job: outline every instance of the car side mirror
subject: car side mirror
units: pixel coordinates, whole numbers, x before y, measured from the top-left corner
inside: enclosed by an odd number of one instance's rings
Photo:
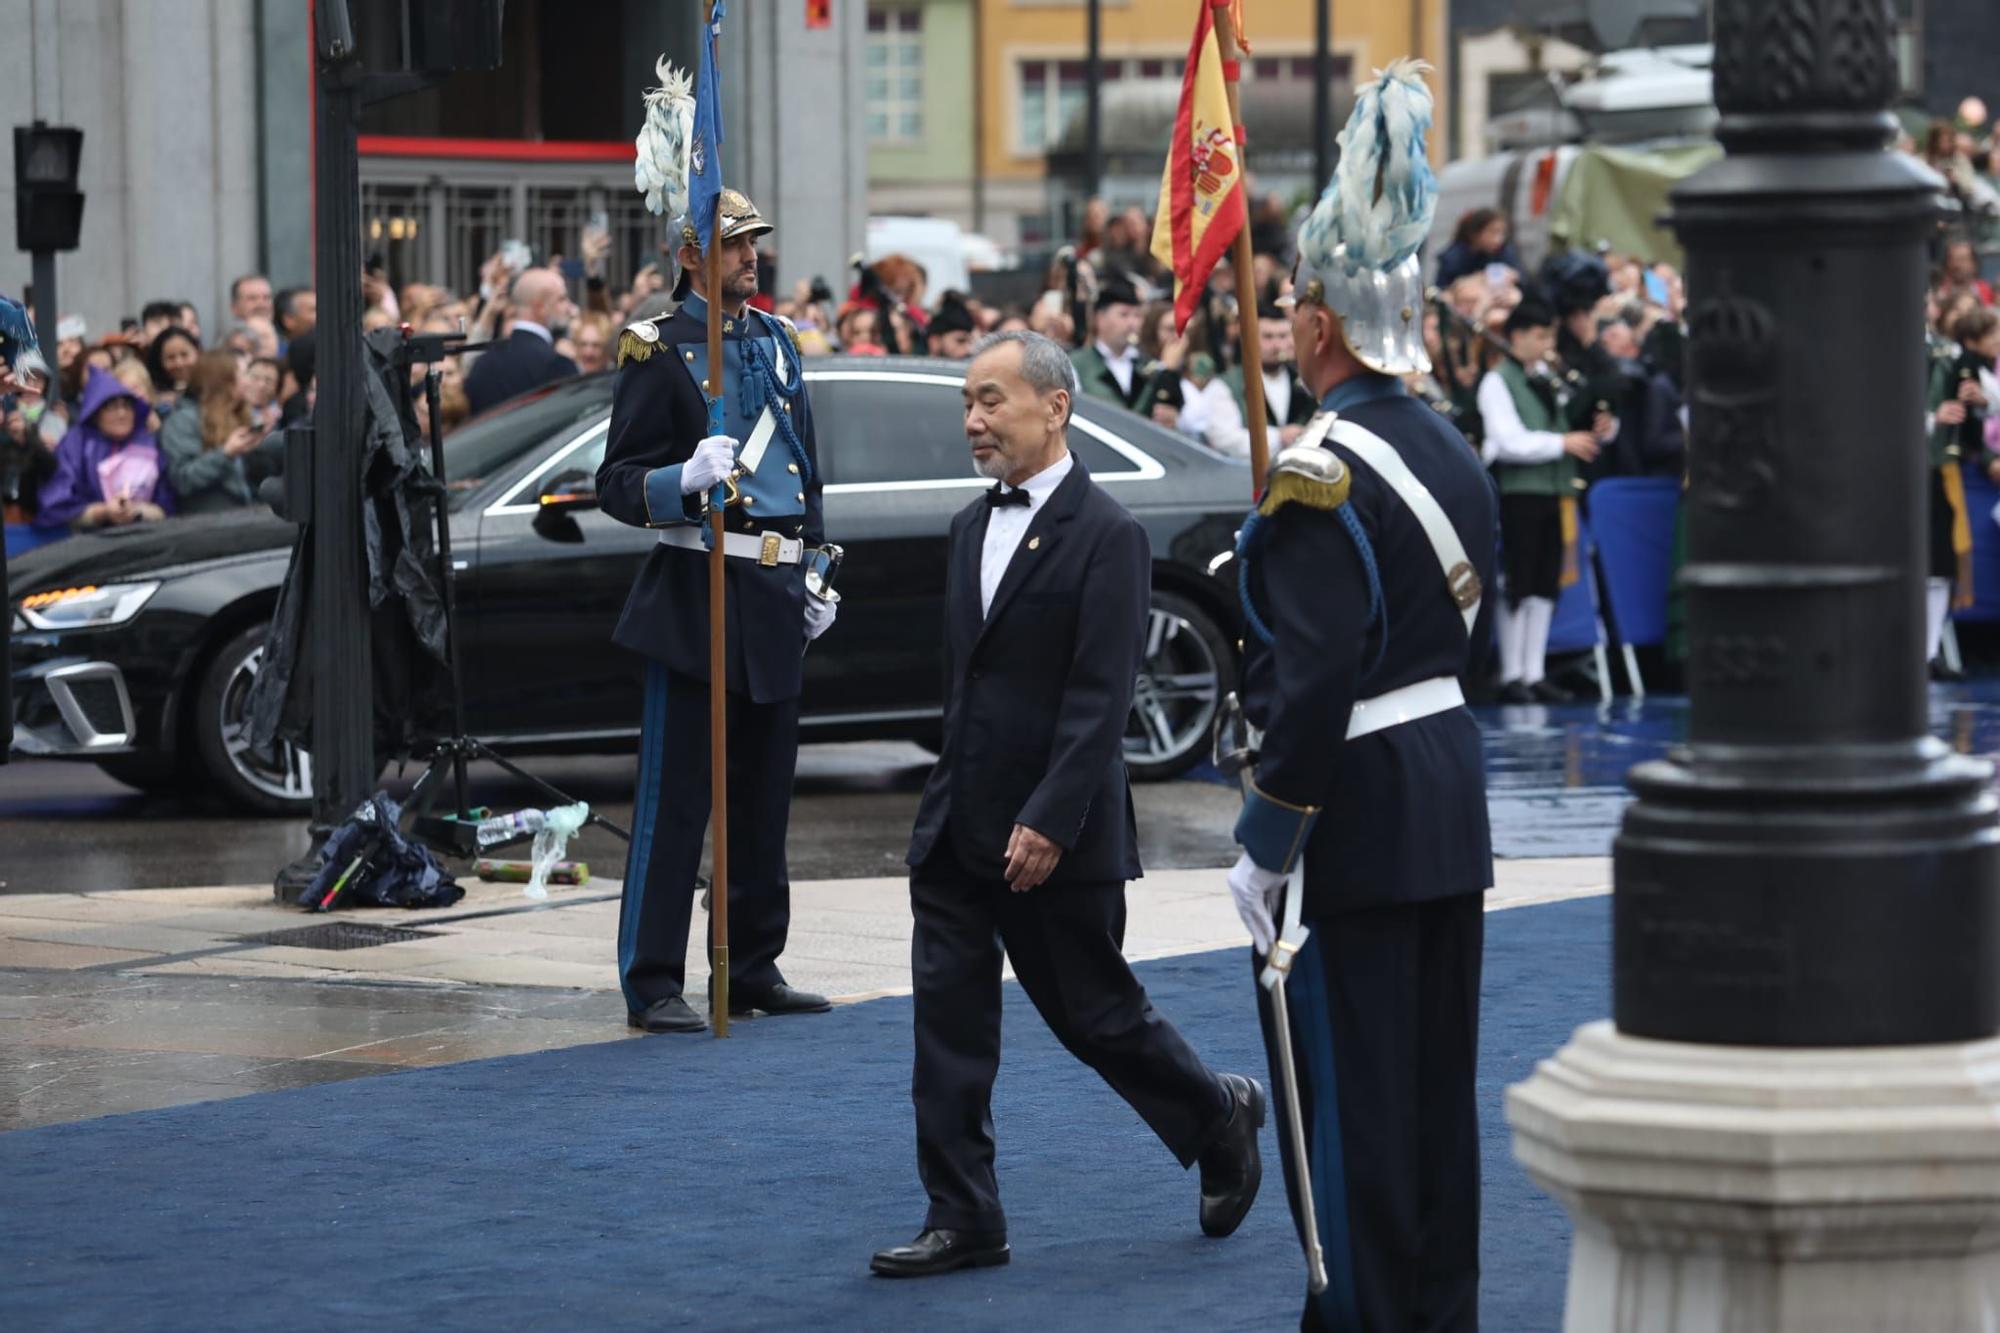
[[[532,524],[537,533],[547,539],[567,543],[581,543],[585,538],[575,519],[576,514],[600,507],[594,477],[583,470],[567,470],[543,481],[537,500],[537,511]]]

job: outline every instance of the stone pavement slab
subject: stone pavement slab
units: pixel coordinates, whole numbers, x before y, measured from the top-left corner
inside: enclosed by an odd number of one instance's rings
[[[0,1130],[452,1062],[628,1038],[614,957],[620,883],[595,879],[531,902],[517,885],[468,884],[468,896],[453,907],[420,912],[355,911],[319,917],[276,903],[264,888],[229,887],[74,894],[18,894],[0,899]],[[785,970],[792,982],[851,1002],[908,992],[911,924],[904,876],[796,882]],[[1126,954],[1136,961],[1247,945],[1219,869],[1157,871],[1129,888]],[[1610,864],[1602,858],[1501,861],[1488,909],[1498,910],[1609,892]],[[429,937],[339,951],[268,942],[255,937],[334,921],[422,929]],[[708,990],[699,917],[687,962],[689,995],[699,1006]]]

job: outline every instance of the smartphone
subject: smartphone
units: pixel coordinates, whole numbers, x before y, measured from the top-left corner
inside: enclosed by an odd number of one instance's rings
[[[532,254],[526,242],[517,238],[510,238],[502,242],[500,252],[504,263],[516,274],[524,273],[532,264]]]
[[[1663,278],[1655,272],[1648,270],[1643,273],[1643,286],[1647,300],[1653,304],[1664,308],[1670,305],[1670,296],[1667,284]]]
[[[1506,263],[1494,262],[1487,265],[1484,271],[1484,275],[1489,286],[1498,287],[1511,283],[1513,270]]]
[[[583,234],[585,241],[608,235],[609,230],[608,212],[600,209],[591,213],[586,222]]]

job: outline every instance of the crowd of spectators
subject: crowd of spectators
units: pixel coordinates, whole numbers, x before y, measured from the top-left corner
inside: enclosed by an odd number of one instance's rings
[[[1143,209],[1090,202],[1078,233],[1033,283],[1000,302],[963,290],[934,291],[921,264],[896,254],[866,266],[840,294],[820,279],[799,279],[754,301],[791,322],[805,356],[911,354],[962,360],[981,333],[1033,328],[1073,348],[1083,392],[1118,403],[1218,454],[1242,459],[1251,451],[1239,328],[1250,319],[1272,449],[1292,442],[1315,407],[1295,371],[1285,297],[1302,202],[1252,194],[1253,293],[1238,293],[1232,266],[1218,264],[1185,329],[1176,328],[1171,275],[1150,252],[1154,221]],[[58,326],[55,384],[0,400],[0,490],[8,520],[52,528],[125,524],[255,504],[258,482],[281,463],[274,432],[312,411],[316,294],[250,273],[231,284],[228,310],[205,335],[199,310],[185,300],[156,300],[101,334],[68,316]],[[1556,400],[1563,430],[1575,438],[1581,483],[1612,475],[1679,475],[1684,465],[1683,350],[1687,292],[1673,265],[1597,248],[1561,250],[1531,273],[1496,209],[1468,211],[1431,262],[1436,292],[1423,328],[1435,370],[1408,382],[1493,462],[1480,387],[1515,348],[1508,323],[1525,301],[1547,306],[1556,318],[1554,346],[1529,369]],[[445,432],[503,399],[558,378],[609,369],[622,325],[671,311],[671,259],[647,266],[618,290],[605,281],[608,235],[584,235],[579,263],[530,266],[506,250],[489,258],[470,292],[415,281],[397,289],[374,267],[361,276],[365,330],[403,323],[419,333],[462,333],[489,350],[441,363],[440,428]],[[1942,175],[1961,215],[1939,243],[1931,299],[1933,345],[1977,354],[1986,341],[1966,317],[1994,305],[1977,246],[2000,221],[1995,140],[1983,106],[1969,100],[1955,121],[1938,121],[1921,143],[1904,144]],[[2000,389],[1989,372],[1952,391],[1991,442],[1979,465],[2000,478]]]

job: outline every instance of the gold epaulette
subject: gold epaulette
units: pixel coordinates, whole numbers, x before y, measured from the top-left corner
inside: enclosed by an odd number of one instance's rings
[[[1298,503],[1314,509],[1331,512],[1346,503],[1351,490],[1352,475],[1337,455],[1322,447],[1295,445],[1281,451],[1273,463],[1265,492],[1258,505],[1258,512],[1268,518],[1288,503]]]
[[[656,322],[643,320],[628,326],[620,332],[616,356],[616,366],[622,368],[629,362],[647,360],[659,346],[659,332]]]

